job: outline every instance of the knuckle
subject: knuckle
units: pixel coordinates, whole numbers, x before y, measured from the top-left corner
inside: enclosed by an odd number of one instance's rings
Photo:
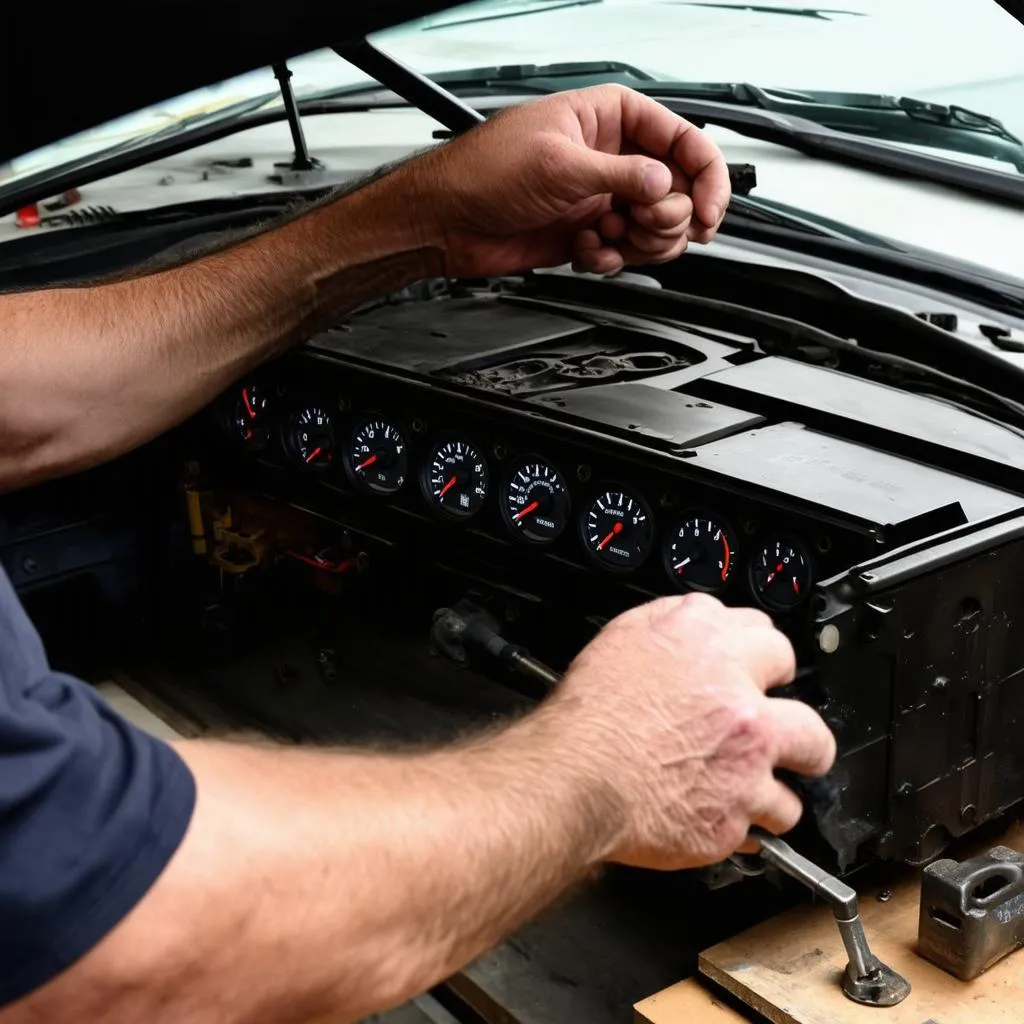
[[[724,731],[723,754],[750,763],[765,763],[773,761],[775,741],[773,728],[761,702],[735,700],[724,707]]]

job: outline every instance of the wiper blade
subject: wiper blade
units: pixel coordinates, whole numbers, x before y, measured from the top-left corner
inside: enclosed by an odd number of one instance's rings
[[[622,84],[654,97],[704,100],[798,117],[836,131],[886,141],[958,152],[1011,164],[1019,173],[1024,174],[1024,143],[997,118],[956,105],[942,105],[913,98],[879,94],[769,88],[743,82],[690,82],[659,79],[634,66],[616,61],[590,61],[535,65],[502,65],[438,73],[427,77],[454,94],[542,94],[612,82]],[[316,98],[383,92],[376,82],[316,94]]]

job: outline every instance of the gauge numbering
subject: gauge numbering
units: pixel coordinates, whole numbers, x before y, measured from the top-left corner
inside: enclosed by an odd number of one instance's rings
[[[714,592],[724,589],[731,579],[736,560],[736,545],[730,528],[704,512],[694,511],[687,515],[665,539],[664,555],[666,569],[673,583],[680,588]]]
[[[594,499],[581,521],[582,538],[588,554],[603,566],[611,570],[624,571],[636,568],[646,560],[653,546],[654,532],[653,519],[649,508],[642,498],[626,490],[611,488]]]
[[[569,497],[564,479],[554,467],[544,460],[531,457],[518,460],[509,475],[502,495],[501,512],[507,527],[514,536],[540,544],[553,542],[564,530],[569,520]]]
[[[808,594],[812,583],[812,577],[809,557],[800,544],[782,539],[777,539],[764,544],[755,555],[750,567],[750,584],[755,596],[765,607],[775,611],[788,611],[800,604]]]
[[[479,512],[487,496],[489,487],[489,470],[485,459],[473,444],[461,438],[452,438],[435,443],[431,449],[422,474],[422,482],[424,493],[430,503],[437,511],[454,518],[467,518]]]
[[[286,445],[295,460],[300,466],[310,469],[323,469],[330,465],[334,455],[335,437],[335,428],[331,417],[321,406],[307,406],[290,419],[286,437]]]
[[[346,467],[353,482],[362,489],[374,494],[391,495],[400,490],[405,483],[408,472],[408,453],[405,438],[399,427],[385,419],[375,416],[364,416],[357,424],[352,433],[346,460]]]

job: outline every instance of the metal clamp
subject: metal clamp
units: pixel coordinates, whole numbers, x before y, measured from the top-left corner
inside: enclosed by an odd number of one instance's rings
[[[899,1004],[910,994],[911,986],[906,979],[882,962],[871,952],[859,914],[858,896],[853,889],[794,850],[784,840],[760,829],[753,829],[750,835],[761,844],[761,855],[764,860],[803,884],[831,905],[849,960],[842,979],[842,990],[848,998],[863,1005],[887,1007]]]

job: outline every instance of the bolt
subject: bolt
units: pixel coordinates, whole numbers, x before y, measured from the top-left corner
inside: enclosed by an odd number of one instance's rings
[[[914,791],[914,787],[909,782],[905,782],[898,787],[896,793],[901,798],[906,799],[913,795]]]
[[[877,898],[879,902],[886,903],[892,900],[893,894],[891,890],[887,889],[882,889],[879,893]]]
[[[33,574],[39,571],[40,567],[38,562],[33,558],[30,557],[23,560],[22,567],[23,571],[27,574]]]
[[[968,827],[976,823],[978,814],[976,805],[968,804],[961,809],[960,816],[961,823]]]
[[[939,676],[935,678],[932,684],[932,689],[937,692],[943,692],[947,690],[949,686],[949,681],[947,677]]]
[[[826,624],[820,631],[818,637],[819,646],[821,651],[826,654],[834,654],[840,645],[840,632],[837,626],[833,624]]]

